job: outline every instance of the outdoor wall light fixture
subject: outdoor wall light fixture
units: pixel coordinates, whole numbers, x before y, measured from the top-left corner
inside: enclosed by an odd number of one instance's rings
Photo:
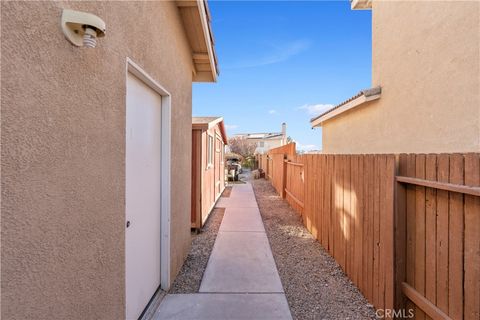
[[[61,23],[63,32],[66,37],[73,45],[81,47],[82,46],[90,48],[96,48],[96,38],[105,36],[106,26],[104,21],[100,18],[92,14],[68,9],[64,9],[62,15]]]

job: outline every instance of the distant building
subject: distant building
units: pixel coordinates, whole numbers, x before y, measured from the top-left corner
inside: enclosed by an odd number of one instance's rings
[[[286,127],[286,123],[282,123],[282,132],[258,133],[250,133],[238,134],[234,136],[237,137],[243,138],[256,143],[257,147],[255,151],[256,154],[263,154],[267,152],[271,149],[285,145],[287,142]]]

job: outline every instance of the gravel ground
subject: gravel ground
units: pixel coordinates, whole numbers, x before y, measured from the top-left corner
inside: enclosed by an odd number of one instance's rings
[[[225,189],[222,194],[222,197],[230,197],[231,192],[232,190],[232,186],[228,186],[226,187],[225,188]]]
[[[199,292],[200,284],[210,256],[225,210],[224,208],[214,208],[204,226],[198,234],[192,232],[192,243],[190,251],[169,292],[170,294],[195,293]]]
[[[300,216],[281,198],[277,194],[269,182],[261,180],[251,180],[276,263],[293,317],[295,319],[305,320],[334,319],[375,319],[374,309],[342,271],[340,267],[312,236],[303,225]]]

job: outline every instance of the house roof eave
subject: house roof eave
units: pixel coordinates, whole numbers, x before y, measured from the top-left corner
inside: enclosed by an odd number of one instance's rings
[[[223,119],[223,117],[192,117],[192,129],[195,130],[207,130],[212,128],[216,125],[218,124],[220,129],[220,131],[224,144],[228,145],[228,139]],[[197,122],[194,121],[199,121]]]
[[[361,91],[357,94],[344,101],[332,108],[315,117],[310,120],[310,124],[312,128],[321,126],[323,122],[331,119],[366,102],[374,100],[379,99],[381,95],[381,87],[377,86],[369,89],[365,89]]]
[[[176,2],[192,52],[193,72],[193,81],[198,82],[216,82],[219,72],[217,58],[214,46],[214,39],[210,21],[210,14],[206,0],[177,0]]]

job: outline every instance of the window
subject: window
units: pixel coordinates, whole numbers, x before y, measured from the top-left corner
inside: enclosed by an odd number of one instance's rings
[[[221,145],[220,156],[220,162],[223,163],[224,163],[224,153],[225,147],[223,142],[221,142],[220,147]]]
[[[213,162],[214,141],[214,140],[213,136],[209,135],[208,134],[208,138],[207,155],[207,168],[211,166],[212,166]]]
[[[264,146],[264,141],[261,141],[258,143],[258,147],[263,148]]]

